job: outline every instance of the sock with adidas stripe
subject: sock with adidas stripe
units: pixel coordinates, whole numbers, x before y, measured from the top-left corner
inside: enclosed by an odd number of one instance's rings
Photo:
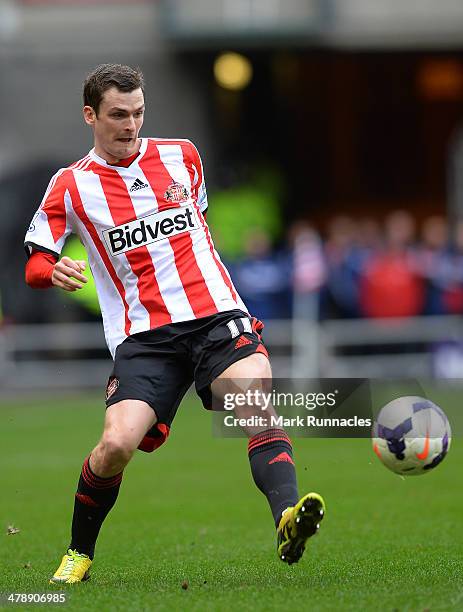
[[[109,478],[101,478],[92,472],[89,462],[89,456],[84,461],[75,498],[72,525],[72,536],[70,548],[88,556],[93,559],[95,545],[102,524],[107,515],[116,502],[122,478],[122,472]]]
[[[250,438],[248,445],[248,455],[254,481],[257,486],[267,498],[271,509],[276,526],[278,526],[283,511],[289,506],[294,506],[299,499],[292,447],[291,442],[285,431],[273,428],[259,433]]]

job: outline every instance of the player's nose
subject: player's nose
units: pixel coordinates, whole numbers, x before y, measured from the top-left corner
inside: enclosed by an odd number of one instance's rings
[[[126,132],[134,132],[136,128],[135,121],[134,117],[131,116],[127,118],[125,123],[124,128]]]

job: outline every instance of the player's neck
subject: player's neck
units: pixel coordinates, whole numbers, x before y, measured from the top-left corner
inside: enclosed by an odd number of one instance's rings
[[[136,151],[129,156],[122,158],[117,158],[111,155],[103,149],[95,142],[94,151],[96,155],[104,160],[107,164],[112,165],[117,165],[121,163],[126,161],[135,159],[139,153],[141,145],[141,138],[137,139],[137,144]]]

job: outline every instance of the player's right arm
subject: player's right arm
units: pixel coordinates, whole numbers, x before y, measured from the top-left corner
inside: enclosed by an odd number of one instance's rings
[[[33,288],[46,288],[55,286],[67,291],[73,291],[82,288],[82,283],[86,283],[87,279],[82,273],[85,269],[86,265],[86,261],[74,260],[66,256],[58,261],[51,255],[34,249],[26,265],[25,274],[26,283]]]
[[[87,283],[87,278],[82,273],[86,267],[86,262],[81,260],[74,260],[66,256],[65,256],[54,265],[54,267],[51,279],[54,286],[61,288],[67,291],[73,291],[82,288],[83,284]]]
[[[42,201],[32,220],[25,237],[25,248],[29,259],[26,266],[26,283],[35,288],[55,286],[68,291],[74,291],[82,287],[82,283],[86,283],[88,279],[82,274],[86,265],[84,261],[77,261],[65,256],[66,257],[59,258],[67,236],[73,231],[69,213],[71,205],[69,193],[66,184],[66,172],[71,172],[64,170],[54,175],[49,184]]]

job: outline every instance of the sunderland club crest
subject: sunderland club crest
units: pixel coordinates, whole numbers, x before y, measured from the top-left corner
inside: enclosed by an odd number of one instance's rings
[[[188,200],[189,196],[189,193],[185,186],[175,181],[170,184],[165,193],[164,196],[167,201],[177,203],[182,203]]]

